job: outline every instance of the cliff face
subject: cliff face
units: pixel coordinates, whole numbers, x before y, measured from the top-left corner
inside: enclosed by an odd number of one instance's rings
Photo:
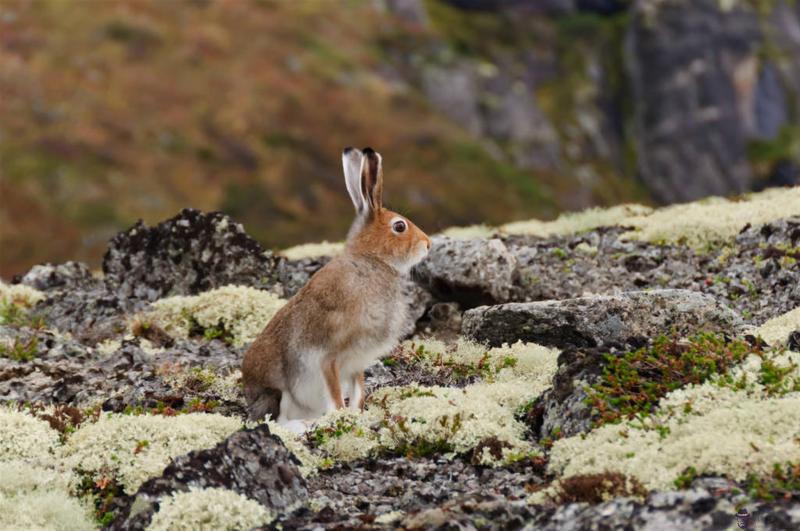
[[[785,184],[797,181],[798,104],[800,96],[800,7],[782,2],[698,0],[586,1],[508,2],[454,0],[443,3],[406,0],[387,3],[399,14],[432,28],[441,37],[424,53],[412,53],[406,71],[420,72],[414,80],[434,105],[474,134],[492,139],[520,166],[559,175],[563,185],[579,189],[563,201],[568,208],[599,202],[623,188],[632,193],[640,183],[655,201],[665,203],[699,198],[707,195],[737,193],[771,184]]]

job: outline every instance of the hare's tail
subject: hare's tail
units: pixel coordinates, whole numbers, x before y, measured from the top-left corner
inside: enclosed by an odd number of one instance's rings
[[[269,388],[263,388],[246,392],[248,419],[254,421],[263,420],[268,414],[272,420],[277,420],[280,412],[280,405],[282,394],[281,390]]]

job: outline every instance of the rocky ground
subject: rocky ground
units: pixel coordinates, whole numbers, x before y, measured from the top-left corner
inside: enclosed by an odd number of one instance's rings
[[[330,257],[289,259],[262,250],[231,218],[188,210],[154,227],[137,225],[111,239],[100,275],[79,263],[40,266],[0,287],[0,401],[0,424],[10,436],[0,447],[0,469],[16,479],[22,467],[33,467],[43,480],[14,480],[0,489],[0,508],[15,507],[0,527],[50,527],[35,511],[43,493],[62,496],[79,517],[62,520],[61,528],[155,529],[169,518],[185,519],[198,489],[223,489],[239,501],[219,508],[237,526],[294,529],[408,528],[485,529],[718,529],[736,527],[736,511],[746,506],[759,529],[797,529],[800,520],[800,357],[800,256],[800,212],[777,212],[769,222],[750,225],[745,201],[735,236],[698,249],[681,243],[636,241],[620,226],[595,227],[572,235],[543,237],[497,233],[495,237],[463,240],[436,236],[430,257],[415,271],[410,285],[409,340],[367,372],[367,386],[372,397],[363,415],[330,417],[300,440],[270,424],[246,425],[238,371],[243,352],[273,312]],[[726,438],[738,438],[752,406],[777,430],[711,456],[684,426],[713,421],[714,410],[734,412]],[[609,457],[616,440],[638,441],[639,431],[685,459],[650,474],[634,454],[646,456],[650,446],[625,449],[630,468]],[[597,447],[597,462],[584,459],[589,441]],[[203,525],[219,525],[211,514]]]

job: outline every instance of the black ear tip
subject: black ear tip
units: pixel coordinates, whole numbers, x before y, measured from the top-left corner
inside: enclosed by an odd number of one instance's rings
[[[343,148],[343,155],[346,155],[350,153],[354,148],[350,146]]]
[[[362,153],[366,156],[371,156],[375,154],[375,151],[370,147],[366,147],[362,149]]]

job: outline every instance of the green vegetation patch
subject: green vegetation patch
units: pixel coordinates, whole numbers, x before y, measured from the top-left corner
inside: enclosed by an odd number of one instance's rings
[[[800,462],[782,464],[778,463],[774,464],[772,472],[767,475],[750,474],[745,481],[745,485],[747,490],[748,495],[752,498],[770,501],[777,500],[791,500],[800,501]]]
[[[594,426],[647,416],[654,410],[660,399],[669,393],[686,385],[703,383],[711,377],[726,374],[731,367],[739,363],[752,354],[763,356],[761,349],[742,340],[726,340],[721,334],[701,333],[685,339],[661,336],[655,340],[653,345],[620,356],[606,355],[607,364],[603,369],[600,381],[588,387],[586,402],[598,411],[599,417]]]
[[[38,339],[33,335],[29,340],[22,340],[18,337],[14,338],[13,342],[9,343],[0,342],[0,358],[8,358],[20,362],[26,362],[31,361],[37,357],[38,353]]]

